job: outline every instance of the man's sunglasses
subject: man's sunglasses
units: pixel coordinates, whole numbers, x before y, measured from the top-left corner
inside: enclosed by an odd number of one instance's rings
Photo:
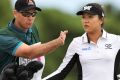
[[[30,12],[20,11],[21,14],[25,17],[31,17],[29,16],[35,17],[37,13],[38,12]]]

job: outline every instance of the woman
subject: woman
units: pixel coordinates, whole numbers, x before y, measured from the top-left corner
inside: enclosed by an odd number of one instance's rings
[[[74,38],[70,45],[69,46],[66,54],[61,65],[60,66],[57,70],[48,76],[43,79],[44,80],[63,80],[68,73],[76,62],[77,62],[78,72],[78,80],[117,80],[117,72],[119,59],[119,55],[120,51],[119,52],[120,46],[120,44],[116,44],[119,43],[120,43],[120,36],[108,33],[103,29],[104,18],[105,18],[103,9],[102,9],[101,5],[100,5],[96,3],[91,3],[86,5],[85,5],[82,10],[78,11],[77,14],[81,16],[83,27],[85,31],[85,32],[82,36]]]

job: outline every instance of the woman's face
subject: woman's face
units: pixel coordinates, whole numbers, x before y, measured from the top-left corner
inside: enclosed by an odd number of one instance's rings
[[[101,25],[103,22],[103,20],[98,17],[100,16],[96,15],[93,15],[88,13],[84,13],[82,16],[82,23],[84,30],[88,33],[95,33],[97,31],[101,31]]]

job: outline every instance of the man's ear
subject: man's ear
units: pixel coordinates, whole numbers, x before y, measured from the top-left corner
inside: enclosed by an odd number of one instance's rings
[[[13,10],[13,15],[16,19],[17,13],[17,11],[15,10]]]

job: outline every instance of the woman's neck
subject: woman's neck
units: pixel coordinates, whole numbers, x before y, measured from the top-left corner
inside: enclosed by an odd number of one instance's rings
[[[87,35],[90,41],[95,42],[93,43],[97,43],[98,39],[102,36],[102,31],[101,30],[93,33],[87,33]]]

